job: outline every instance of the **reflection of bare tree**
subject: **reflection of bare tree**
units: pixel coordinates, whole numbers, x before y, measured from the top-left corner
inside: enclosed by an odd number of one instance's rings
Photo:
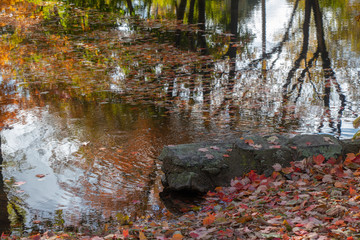
[[[299,0],[297,0],[295,3],[288,25],[285,31],[285,33],[281,41],[273,48],[272,48],[270,52],[264,53],[263,54],[260,58],[253,61],[248,65],[251,67],[256,66],[258,63],[264,61],[262,60],[270,59],[273,54],[276,53],[277,53],[277,57],[276,58],[272,63],[271,67],[269,68],[271,69],[273,68],[277,60],[278,60],[283,49],[284,43],[286,43],[290,38],[289,39],[290,33],[290,31],[293,24],[296,11],[298,6]],[[265,13],[264,11],[263,14]]]
[[[299,99],[304,81],[305,76],[308,75],[310,80],[313,85],[314,89],[320,99],[319,94],[311,78],[309,70],[321,55],[322,61],[322,65],[324,73],[325,83],[324,96],[323,98],[325,107],[330,108],[330,92],[332,84],[339,96],[341,106],[338,112],[338,123],[335,129],[331,120],[330,121],[330,127],[340,135],[341,131],[341,123],[340,119],[343,111],[346,105],[346,101],[345,96],[342,92],[339,84],[336,79],[335,74],[331,67],[331,62],[326,47],[324,36],[324,31],[321,11],[318,0],[305,0],[305,16],[303,26],[303,42],[301,51],[292,68],[289,72],[287,77],[286,82],[283,86],[283,98],[285,103],[289,101],[289,97],[295,90],[299,90],[295,99],[295,103]],[[317,44],[318,42],[317,49],[313,55],[313,57],[307,61],[309,41],[309,34],[311,14],[312,9],[313,10],[316,28]],[[305,68],[302,70],[300,75],[292,85],[292,81],[303,60],[305,64]],[[321,122],[319,130],[320,131],[323,125]],[[329,111],[327,111],[327,115],[330,115]]]

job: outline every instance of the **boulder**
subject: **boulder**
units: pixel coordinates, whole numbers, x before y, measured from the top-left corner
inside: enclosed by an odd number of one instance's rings
[[[284,167],[289,166],[291,161],[298,161],[308,157],[316,156],[322,154],[326,159],[333,158],[337,158],[349,152],[358,152],[360,148],[360,141],[342,141],[330,135],[301,135],[290,138],[280,135],[273,134],[268,136],[252,135],[244,135],[243,137],[229,141],[220,142],[220,141],[205,142],[172,146],[165,146],[159,158],[162,163],[162,169],[164,173],[162,180],[164,186],[167,190],[178,191],[206,192],[213,189],[218,186],[226,186],[230,184],[231,179],[241,176],[252,170],[268,176],[273,172],[273,165],[278,162]]]

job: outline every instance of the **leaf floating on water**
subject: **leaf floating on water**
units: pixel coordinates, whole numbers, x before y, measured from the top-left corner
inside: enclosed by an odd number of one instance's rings
[[[23,181],[18,181],[20,182],[16,182],[15,181],[14,186],[20,186],[25,184],[27,182]]]
[[[38,178],[44,178],[46,176],[43,174],[36,174],[35,176]]]

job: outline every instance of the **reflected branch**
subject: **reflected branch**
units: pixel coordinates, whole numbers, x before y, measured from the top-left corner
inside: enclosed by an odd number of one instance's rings
[[[298,7],[299,1],[300,0],[296,0],[290,19],[284,35],[282,40],[280,41],[276,47],[275,47],[269,52],[265,54],[263,54],[261,58],[254,60],[253,61],[249,63],[249,67],[253,67],[255,66],[262,61],[270,58],[273,54],[277,52],[278,54],[277,58],[275,59],[270,68],[271,69],[273,68],[275,63],[279,58],[283,48],[285,41],[286,43],[289,39],[290,28],[291,29],[293,24],[296,11]]]
[[[294,76],[297,69],[299,69],[302,60],[303,61],[304,60],[306,64],[306,56],[308,51],[309,41],[309,30],[310,26],[311,8],[310,1],[312,0],[306,0],[305,11],[305,17],[303,27],[303,42],[302,49],[299,56],[296,60],[293,67],[289,72],[287,77],[286,82],[283,86],[283,92],[284,98],[288,98],[289,97],[284,95],[288,95],[287,90],[288,86],[291,84],[291,80]],[[293,88],[294,90],[294,85]]]

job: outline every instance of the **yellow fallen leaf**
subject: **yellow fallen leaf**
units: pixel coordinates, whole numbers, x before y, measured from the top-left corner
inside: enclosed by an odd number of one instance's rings
[[[204,218],[203,223],[204,227],[205,226],[212,224],[215,220],[215,218],[216,214],[212,214],[208,213],[208,216]]]
[[[182,240],[184,238],[182,234],[178,233],[176,233],[172,236],[171,240]]]
[[[142,232],[140,232],[139,235],[139,239],[142,240],[147,240],[147,239],[144,233]]]

